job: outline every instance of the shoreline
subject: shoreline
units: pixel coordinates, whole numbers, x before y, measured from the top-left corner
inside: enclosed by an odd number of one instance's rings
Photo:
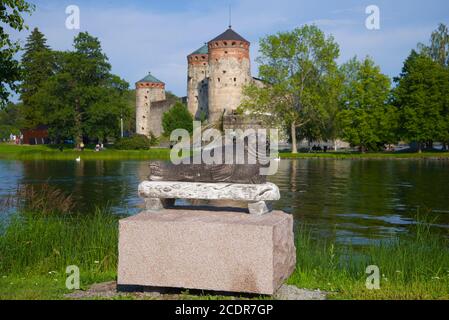
[[[46,145],[31,146],[23,145],[0,144],[0,160],[73,160],[79,157],[84,160],[170,160],[170,149],[166,148],[155,147],[148,150],[121,150],[107,149],[99,152],[89,149],[83,151],[79,151],[71,149],[60,151],[54,147],[50,147]],[[399,152],[395,153],[382,152],[370,153],[339,152],[317,153],[303,153],[293,154],[289,152],[280,152],[278,156],[282,159],[316,159],[349,160],[417,160],[425,159],[428,160],[449,160],[449,152],[444,152],[432,151],[434,152],[412,153]]]
[[[448,240],[430,232],[428,219],[423,217],[407,237],[394,237],[389,241],[382,244],[372,244],[362,248],[350,245],[340,247],[334,240],[311,237],[311,227],[303,224],[294,229],[297,254],[297,266],[295,271],[287,281],[286,285],[309,290],[319,290],[328,293],[327,299],[387,300],[432,299],[449,300],[449,272],[447,268],[449,260]],[[76,265],[82,270],[81,287],[84,291],[92,285],[117,280],[117,258],[118,222],[121,217],[106,211],[98,211],[85,215],[77,215],[36,212],[20,213],[8,225],[0,224],[4,231],[0,236],[0,299],[68,299],[67,295],[74,292],[65,287],[67,265]],[[365,268],[370,265],[379,266],[382,276],[380,280],[381,290],[370,290],[365,286],[367,276]],[[182,298],[193,299],[221,299],[218,294],[187,295]],[[129,299],[134,297],[116,296],[115,299]],[[90,300],[94,297],[83,297]],[[79,241],[81,235],[84,241]]]

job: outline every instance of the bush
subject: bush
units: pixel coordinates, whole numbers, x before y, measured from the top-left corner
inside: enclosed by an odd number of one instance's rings
[[[115,143],[115,149],[122,150],[147,150],[152,146],[156,145],[158,143],[156,138],[155,137],[151,132],[150,134],[150,138],[144,135],[135,135],[131,137],[127,138],[122,138]]]
[[[185,105],[179,102],[177,102],[169,111],[165,112],[163,116],[162,123],[164,131],[164,135],[169,136],[171,132],[177,129],[185,129],[191,134],[193,130],[193,118]]]

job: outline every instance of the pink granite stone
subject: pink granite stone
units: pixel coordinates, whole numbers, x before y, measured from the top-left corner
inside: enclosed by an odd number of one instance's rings
[[[245,213],[184,210],[179,208],[153,213],[145,212],[120,221],[119,250],[118,285],[128,285],[166,287],[263,294],[273,294],[294,270],[296,262],[296,250],[294,245],[293,224],[292,216],[278,210],[262,216],[249,215]]]

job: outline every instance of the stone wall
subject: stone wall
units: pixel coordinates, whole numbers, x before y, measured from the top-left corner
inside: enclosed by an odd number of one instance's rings
[[[209,67],[208,54],[196,54],[188,56],[188,81],[187,85],[188,109],[195,119],[200,119],[203,113],[207,116],[208,110],[208,87]]]
[[[151,115],[149,121],[149,126],[150,130],[156,137],[160,137],[163,133],[162,120],[163,114],[169,110],[176,102],[176,99],[166,99],[168,100],[158,101],[151,103]]]
[[[230,114],[232,115],[225,115],[223,118],[223,130],[230,129],[234,130],[237,129],[245,130],[250,129],[254,129],[256,130],[263,127],[262,123],[258,120],[252,119],[246,116],[234,114]]]

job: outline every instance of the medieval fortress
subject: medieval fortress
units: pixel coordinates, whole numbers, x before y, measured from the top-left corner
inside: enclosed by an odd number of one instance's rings
[[[242,90],[243,86],[253,81],[260,82],[251,76],[250,63],[250,43],[237,33],[230,26],[227,30],[197,50],[187,56],[187,106],[194,119],[203,120],[207,119],[209,123],[215,123],[238,108],[242,99]],[[167,99],[165,93],[165,84],[150,74],[136,83],[136,133],[149,136],[150,132],[156,136],[162,135],[162,115],[172,107],[176,101],[172,99]]]

